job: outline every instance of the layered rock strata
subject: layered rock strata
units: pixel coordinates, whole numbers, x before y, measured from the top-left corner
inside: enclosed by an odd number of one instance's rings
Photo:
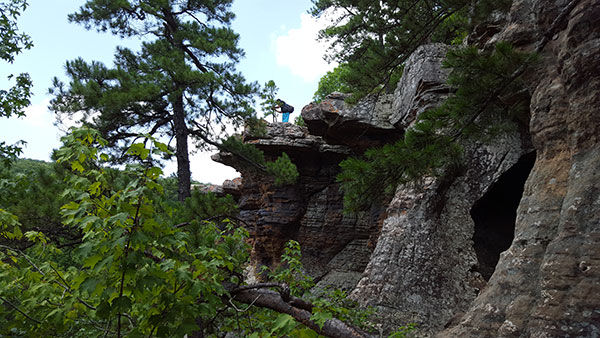
[[[600,337],[600,174],[600,53],[600,2],[591,0],[571,1],[553,1],[531,0],[514,2],[509,21],[504,28],[493,40],[506,40],[520,43],[522,48],[534,50],[545,35],[550,39],[540,53],[541,61],[535,72],[529,75],[532,91],[530,131],[537,156],[534,168],[526,183],[524,196],[519,206],[514,239],[510,247],[502,256],[488,284],[455,326],[439,335],[443,337]],[[556,22],[563,12],[565,21]]]
[[[298,241],[301,245],[304,265],[308,273],[319,280],[324,278],[332,284],[349,290],[354,287],[368,260],[373,246],[369,247],[369,240],[377,230],[376,225],[380,216],[377,210],[359,215],[345,215],[342,211],[342,195],[334,178],[339,171],[338,163],[352,153],[352,148],[342,145],[327,144],[322,137],[309,134],[306,128],[287,123],[275,123],[268,126],[266,135],[259,137],[244,135],[245,142],[252,144],[263,151],[267,160],[273,160],[285,152],[296,165],[299,173],[297,183],[292,185],[276,186],[271,178],[226,153],[221,153],[213,159],[234,167],[242,173],[242,181],[239,187],[240,195],[239,199],[240,217],[248,226],[253,247],[252,258],[256,265],[276,266],[279,262],[285,242],[291,239]]]

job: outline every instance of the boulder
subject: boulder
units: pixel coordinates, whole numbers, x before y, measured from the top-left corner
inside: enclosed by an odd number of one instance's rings
[[[328,95],[321,103],[311,103],[303,108],[301,115],[311,135],[321,136],[330,144],[342,144],[363,150],[369,147],[380,145],[392,139],[401,135],[401,131],[397,130],[389,121],[389,117],[393,99],[393,95],[381,94],[374,94],[367,97],[353,106],[345,102],[349,95],[336,92]]]

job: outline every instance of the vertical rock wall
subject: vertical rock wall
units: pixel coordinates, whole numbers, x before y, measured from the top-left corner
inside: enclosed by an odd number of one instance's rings
[[[345,105],[342,94],[334,94],[321,103],[307,105],[301,113],[309,129],[286,124],[273,124],[264,138],[247,138],[273,159],[285,150],[298,168],[301,176],[297,185],[275,187],[272,181],[249,170],[226,154],[220,154],[220,161],[235,167],[243,174],[240,199],[241,216],[249,225],[253,242],[255,263],[276,264],[286,239],[296,239],[302,244],[305,267],[323,283],[354,289],[352,295],[359,302],[379,307],[382,321],[391,326],[413,322],[420,324],[420,335],[447,337],[600,337],[600,94],[600,2],[596,0],[515,0],[506,21],[497,20],[491,29],[482,28],[470,39],[489,46],[498,41],[508,41],[525,50],[535,50],[542,40],[548,40],[540,54],[541,63],[526,75],[532,96],[529,126],[517,126],[490,144],[467,143],[464,170],[400,186],[389,206],[356,217],[342,214],[342,195],[335,180],[339,161],[370,146],[391,142],[400,137],[420,113],[440,103],[450,92],[445,85],[446,71],[439,68],[448,47],[434,44],[420,47],[407,62],[404,74],[394,94],[370,97],[353,107]],[[496,220],[484,205],[513,204],[519,200],[512,242],[510,227],[515,211],[510,209]],[[509,248],[500,255],[497,267],[493,265],[503,247],[490,242],[496,239],[509,242]],[[496,189],[498,184],[519,185],[514,189]],[[529,176],[522,192],[523,178]]]
[[[591,0],[571,1],[553,1],[531,0],[515,2],[509,23],[495,39],[521,41],[524,47],[533,49],[532,45],[550,31],[551,25],[565,8],[569,8],[565,21],[549,36],[551,40],[540,53],[542,61],[535,73],[530,75],[533,91],[530,127],[537,157],[533,170],[526,184],[524,196],[519,207],[514,240],[509,250],[503,253],[494,274],[486,287],[457,326],[439,335],[445,337],[600,337],[600,174],[600,2]],[[523,36],[536,37],[528,40]]]
[[[473,206],[522,156],[532,151],[528,133],[523,126],[514,125],[513,131],[499,136],[491,144],[467,143],[463,172],[448,172],[441,178],[425,178],[421,181],[399,186],[387,210],[380,237],[362,278],[351,295],[365,305],[377,306],[386,325],[397,326],[412,322],[419,324],[421,334],[429,334],[440,330],[457,314],[465,311],[486,283],[479,270],[480,265],[474,248],[474,223],[470,213]],[[395,125],[406,128],[414,122],[419,113],[436,105],[448,95],[448,88],[444,85],[448,73],[440,67],[448,48],[438,45],[427,45],[418,49],[407,62],[403,76],[396,92],[397,98],[391,115]]]
[[[334,178],[339,171],[338,163],[352,153],[352,149],[344,145],[332,145],[325,142],[322,137],[309,134],[306,128],[287,123],[275,123],[268,126],[266,135],[258,137],[245,134],[245,142],[253,144],[264,152],[267,159],[274,160],[284,151],[296,165],[300,174],[296,184],[280,186],[275,185],[272,178],[262,173],[257,172],[227,153],[221,153],[214,159],[233,167],[242,173],[239,202],[240,216],[249,230],[252,247],[252,259],[255,265],[278,266],[286,241],[292,239],[298,241],[302,248],[303,262],[308,274],[325,283],[351,290],[355,285],[367,262],[373,247],[369,242],[377,231],[379,212],[376,210],[356,216],[346,215],[342,213],[342,194]]]

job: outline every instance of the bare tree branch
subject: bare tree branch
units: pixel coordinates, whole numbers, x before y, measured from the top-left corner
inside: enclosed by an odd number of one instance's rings
[[[327,320],[322,327],[317,323],[310,319],[312,312],[296,306],[293,302],[286,302],[278,292],[264,289],[245,288],[241,290],[233,293],[233,300],[247,304],[253,304],[260,307],[268,308],[280,313],[284,313],[289,315],[299,322],[318,333],[327,337],[334,338],[375,338],[375,336],[359,329],[351,326],[335,318]],[[310,304],[307,301],[301,301],[306,304]],[[290,297],[295,300],[299,298]]]

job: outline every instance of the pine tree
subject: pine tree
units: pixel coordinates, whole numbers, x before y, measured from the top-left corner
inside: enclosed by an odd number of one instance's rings
[[[319,81],[318,87],[317,91],[313,94],[313,101],[317,102],[321,102],[326,96],[334,92],[348,93],[352,91],[346,83],[345,79],[349,74],[350,69],[347,64],[342,64],[337,66],[334,70],[327,72]]]
[[[261,108],[263,112],[265,117],[269,116],[273,116],[273,122],[277,122],[277,115],[276,106],[277,108],[276,99],[277,93],[279,89],[273,80],[269,80],[271,81],[266,82],[261,92],[260,97],[262,101],[261,104]]]
[[[478,23],[480,19],[496,9],[509,9],[511,0],[492,1],[488,0],[432,0],[365,1],[353,0],[313,0],[312,14],[317,16],[334,11],[336,18],[329,26],[321,32],[321,38],[331,39],[333,46],[329,58],[347,65],[348,73],[344,74],[343,80],[351,90],[354,101],[376,90],[394,90],[404,62],[420,45],[430,42],[451,43],[461,39],[471,26]]]
[[[139,52],[121,47],[116,49],[114,65],[110,68],[99,62],[86,62],[80,58],[66,63],[66,71],[71,81],[66,85],[55,78],[54,87],[49,91],[55,95],[50,108],[61,117],[70,117],[79,112],[84,112],[82,122],[99,130],[114,151],[113,155],[116,160],[126,158],[124,150],[142,133],[160,136],[165,135],[176,142],[177,175],[179,182],[178,193],[180,201],[190,196],[191,174],[190,170],[188,140],[192,138],[200,146],[215,146],[227,123],[237,127],[242,125],[246,119],[253,117],[252,96],[257,90],[257,84],[247,84],[242,75],[236,72],[235,65],[244,54],[237,46],[239,36],[229,27],[234,16],[230,9],[232,0],[125,0],[121,1],[89,0],[77,12],[69,15],[69,20],[102,31],[107,31],[122,37],[138,37],[143,41]]]

